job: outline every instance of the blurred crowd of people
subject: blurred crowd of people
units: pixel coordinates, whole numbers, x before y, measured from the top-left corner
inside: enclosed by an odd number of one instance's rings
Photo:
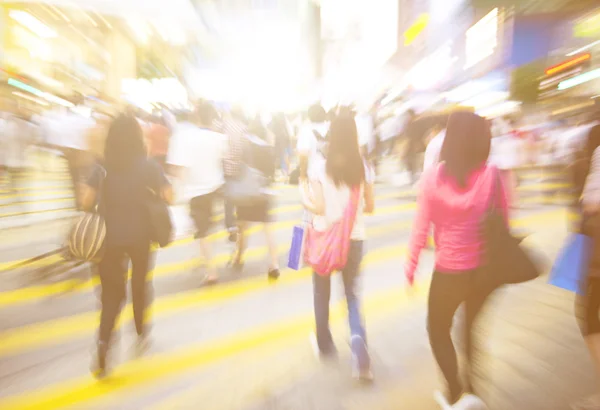
[[[43,150],[63,156],[68,165],[79,210],[101,213],[106,227],[103,255],[97,266],[102,288],[102,310],[94,372],[100,378],[107,373],[114,326],[126,295],[127,266],[132,263],[133,308],[140,354],[149,347],[149,327],[144,318],[149,299],[148,275],[153,266],[151,223],[144,212],[150,191],[167,204],[181,201],[187,204],[203,265],[202,284],[212,285],[219,281],[209,238],[216,209],[222,207],[229,241],[234,245],[228,268],[242,271],[249,224],[262,224],[268,251],[267,277],[273,281],[281,276],[277,246],[271,227],[275,182],[298,184],[307,220],[307,261],[312,261],[315,317],[315,347],[323,359],[338,355],[329,328],[330,272],[310,257],[315,249],[329,253],[340,249],[345,259],[340,267],[348,308],[353,369],[358,380],[370,380],[373,376],[357,288],[366,234],[365,215],[375,211],[374,184],[383,160],[390,159],[408,173],[408,184],[419,183],[417,209],[405,271],[408,284],[414,284],[420,255],[433,225],[437,257],[429,297],[428,331],[432,351],[446,381],[447,392],[437,395],[444,408],[484,408],[468,376],[464,383],[459,377],[457,357],[449,332],[459,305],[466,304],[467,365],[472,366],[473,326],[489,295],[499,286],[488,283],[490,268],[482,255],[486,240],[481,238],[481,222],[493,206],[508,227],[510,206],[517,204],[515,169],[528,166],[580,164],[576,184],[587,200],[585,212],[595,215],[600,207],[595,199],[596,181],[585,191],[584,185],[600,168],[591,161],[598,145],[598,117],[588,116],[575,122],[547,123],[525,126],[514,119],[501,118],[490,121],[466,110],[448,114],[407,112],[380,119],[378,108],[363,113],[344,105],[328,111],[318,104],[311,106],[305,115],[289,117],[282,113],[248,116],[240,108],[220,109],[208,101],[198,101],[192,110],[173,113],[164,109],[150,116],[130,109],[117,116],[92,114],[81,107],[47,112],[29,119],[15,112],[0,115],[0,164],[13,188],[19,183],[19,174],[29,167],[31,149]],[[598,354],[598,307],[600,303],[597,280],[592,279],[583,302],[585,336],[593,354]],[[342,236],[318,236],[333,230]]]

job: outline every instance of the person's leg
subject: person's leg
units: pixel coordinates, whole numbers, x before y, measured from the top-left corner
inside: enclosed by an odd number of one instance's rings
[[[237,237],[236,248],[233,253],[229,264],[233,268],[237,270],[241,269],[243,265],[243,257],[247,243],[246,232],[247,226],[248,228],[248,223],[244,221],[238,221],[238,233]]]
[[[466,377],[464,390],[474,393],[472,381],[474,375],[473,370],[475,362],[475,356],[478,347],[477,336],[473,329],[475,323],[488,298],[495,288],[490,284],[486,280],[487,271],[483,270],[471,272],[471,280],[469,286],[469,292],[466,300],[464,313],[465,313],[464,335],[465,339],[465,349],[467,361],[467,368],[465,373]]]
[[[212,212],[213,201],[215,197],[215,193],[205,195],[196,197],[191,200],[190,205],[192,219],[194,220],[196,231],[195,237],[199,240],[200,250],[201,256],[204,260],[207,272],[205,278],[205,283],[215,283],[218,279],[218,274],[216,268],[213,263],[212,256],[212,251],[210,243],[206,238],[210,227]]]
[[[468,289],[469,277],[468,273],[448,274],[435,271],[431,282],[428,303],[428,329],[430,342],[433,354],[448,385],[448,400],[450,404],[455,403],[460,397],[462,393],[462,387],[459,377],[457,357],[450,333],[455,313],[460,304],[465,300]]]
[[[590,277],[587,282],[585,290],[585,295],[578,296],[576,302],[576,313],[582,334],[583,335],[597,370],[600,375],[600,321],[599,317],[600,311],[600,278]]]
[[[351,241],[347,263],[341,273],[343,281],[347,304],[349,325],[351,334],[350,343],[353,361],[353,369],[354,377],[363,380],[371,380],[373,376],[371,370],[371,361],[367,346],[367,341],[366,334],[360,310],[360,305],[357,294],[356,284],[359,274],[363,251],[363,241]]]
[[[270,258],[269,273],[269,277],[275,278],[279,278],[279,258],[276,240],[271,230],[269,222],[264,222],[263,227],[268,248]]]
[[[150,243],[145,241],[129,248],[128,252],[132,262],[132,275],[131,284],[133,309],[136,332],[138,336],[144,336],[148,333],[147,322],[145,315],[147,306],[148,306],[152,296],[152,285],[148,280],[148,274],[152,267],[152,257]]]
[[[366,343],[366,333],[363,324],[363,320],[360,309],[360,303],[357,294],[356,284],[360,271],[360,266],[363,254],[363,241],[351,241],[350,250],[347,263],[341,273],[343,281],[347,305],[350,331],[351,336],[360,336]]]
[[[331,285],[330,276],[322,276],[314,272],[313,275],[314,308],[316,328],[316,337],[319,350],[322,355],[328,355],[335,354],[335,347],[329,325],[329,308]]]
[[[98,337],[97,356],[93,371],[95,372],[98,377],[103,377],[106,370],[106,357],[109,349],[116,320],[120,312],[125,297],[126,285],[126,276],[128,261],[124,249],[119,247],[112,247],[108,246],[102,259],[99,265],[99,274],[101,286],[101,313]]]
[[[224,205],[224,218],[225,226],[228,231],[230,235],[229,240],[231,242],[236,242],[237,239],[236,236],[238,229],[235,218],[235,208],[232,202],[225,197],[223,197]]]

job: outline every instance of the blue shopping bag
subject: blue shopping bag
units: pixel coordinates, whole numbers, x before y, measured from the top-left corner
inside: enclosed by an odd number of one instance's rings
[[[288,259],[288,265],[287,265],[290,269],[297,270],[301,269],[303,265],[303,256],[304,238],[305,232],[304,227],[300,225],[296,225],[293,229],[292,239]]]
[[[581,234],[572,234],[568,239],[561,252],[555,261],[550,276],[549,283],[553,285],[579,294],[583,294],[583,287],[588,274],[589,260],[592,251],[593,241],[591,237]]]

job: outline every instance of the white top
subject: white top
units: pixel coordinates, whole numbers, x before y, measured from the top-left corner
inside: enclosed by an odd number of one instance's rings
[[[216,191],[224,184],[223,159],[227,150],[227,137],[223,134],[200,128],[188,122],[182,122],[176,126],[170,142],[170,146],[167,163],[186,168],[183,179],[184,197],[189,200],[195,197],[205,195]]]
[[[359,141],[359,147],[367,147],[370,153],[374,148],[375,143],[374,136],[374,129],[373,118],[368,114],[357,114],[355,120]]]
[[[304,126],[299,133],[298,137],[297,148],[298,154],[303,155],[308,155],[308,169],[307,171],[309,179],[314,179],[318,177],[318,172],[322,167],[325,160],[324,156],[320,153],[321,146],[315,134],[315,131],[324,137],[328,134],[330,124],[327,121],[322,123],[310,123]]]
[[[325,206],[325,215],[321,216],[315,215],[313,219],[313,226],[318,231],[324,231],[329,228],[332,224],[342,219],[345,210],[350,200],[350,191],[349,187],[344,185],[337,187],[330,177],[325,172],[323,167],[317,180],[322,183]],[[351,240],[366,240],[366,227],[364,213],[364,186],[361,186],[360,195],[356,217],[352,233],[351,234]],[[374,176],[372,170],[365,165],[366,179],[367,183],[372,183]]]
[[[439,161],[441,151],[445,136],[445,129],[431,139],[426,148],[424,156],[424,163],[423,172],[440,162]]]

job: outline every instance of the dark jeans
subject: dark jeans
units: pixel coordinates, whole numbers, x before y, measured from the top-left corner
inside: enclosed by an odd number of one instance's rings
[[[134,318],[137,335],[142,335],[146,333],[144,321],[145,310],[149,299],[151,299],[150,286],[146,281],[148,272],[151,268],[152,259],[150,241],[144,241],[138,244],[129,246],[112,246],[108,243],[99,266],[99,273],[102,291],[101,298],[102,307],[99,334],[99,341],[106,343],[110,342],[115,323],[126,297],[127,274],[130,259],[132,264],[132,277],[131,286]]]
[[[348,317],[351,336],[360,335],[366,343],[366,335],[360,311],[359,301],[356,292],[356,283],[359,275],[363,252],[363,241],[351,241],[350,249],[346,266],[341,272],[345,292],[348,311]],[[331,276],[323,276],[313,273],[314,303],[317,341],[320,351],[325,354],[330,353],[335,349],[329,326],[329,307],[331,288]]]
[[[585,295],[581,295],[576,298],[576,315],[583,337],[600,333],[600,278],[589,276],[585,288]]]
[[[224,196],[223,198],[224,202],[224,219],[225,225],[228,230],[233,230],[231,229],[237,228],[237,224],[235,216],[235,205]],[[233,179],[226,176],[225,181],[226,185],[229,179]]]
[[[476,318],[493,288],[486,286],[484,279],[487,272],[482,269],[478,269],[461,273],[448,273],[434,272],[430,288],[428,306],[428,326],[430,343],[435,358],[448,384],[451,400],[456,400],[463,391],[472,391],[470,376],[474,349],[474,344],[472,328]],[[464,327],[468,369],[466,373],[468,377],[467,381],[468,385],[463,387],[460,381],[456,352],[451,337],[451,329],[456,310],[465,301],[465,320]]]

